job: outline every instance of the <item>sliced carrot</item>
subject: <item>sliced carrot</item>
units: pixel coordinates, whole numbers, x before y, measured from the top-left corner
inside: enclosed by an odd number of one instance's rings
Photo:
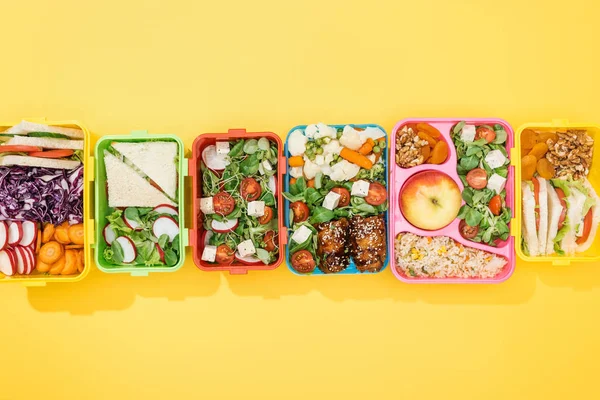
[[[63,247],[61,244],[55,241],[51,241],[44,244],[40,249],[38,256],[41,261],[47,264],[52,264],[58,261],[62,256],[64,252]]]
[[[36,270],[40,272],[47,272],[51,269],[51,265],[43,262],[38,258],[36,266]]]
[[[73,274],[78,271],[77,259],[77,255],[75,250],[66,250],[64,255],[65,261],[64,267],[61,272],[61,275],[69,275]]]
[[[77,252],[77,267],[79,272],[83,272],[85,265],[85,261],[84,252],[85,251],[81,250]]]
[[[41,247],[42,241],[42,232],[43,231],[39,230],[38,231],[36,242],[36,245],[35,254],[38,254]]]
[[[50,269],[49,272],[51,275],[60,275],[65,266],[65,263],[66,259],[64,255],[62,257],[53,264],[52,264]]]
[[[65,249],[81,249],[85,246],[82,244],[70,244],[65,246]]]
[[[359,153],[348,148],[344,147],[340,152],[340,156],[346,160],[363,168],[370,170],[373,165],[372,161],[365,156]]]
[[[44,225],[44,227],[42,235],[42,242],[45,243],[51,241],[54,235],[55,229],[54,225],[50,223],[48,223]]]
[[[294,157],[290,157],[288,160],[290,167],[300,167],[304,165],[304,160],[302,156],[292,156]]]
[[[68,232],[68,223],[64,223],[59,226],[55,228],[54,239],[58,242],[62,244],[70,244],[71,242]]]
[[[68,228],[68,236],[70,240],[73,244],[77,244],[82,245],[84,244],[84,232],[83,225],[81,222],[80,224],[76,224],[72,225]]]
[[[61,150],[55,150],[41,151],[31,152],[29,155],[33,157],[47,158],[54,159],[58,159],[72,156],[75,152],[72,150],[63,149]]]

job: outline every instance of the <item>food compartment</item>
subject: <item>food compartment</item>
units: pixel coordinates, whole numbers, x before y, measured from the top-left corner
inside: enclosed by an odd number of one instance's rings
[[[194,261],[198,268],[205,271],[228,271],[232,274],[244,274],[249,271],[270,270],[277,268],[283,261],[283,247],[287,238],[283,225],[282,196],[282,176],[285,166],[285,160],[282,156],[282,142],[278,136],[270,132],[247,132],[242,129],[232,129],[226,134],[203,134],[197,137],[193,145],[193,154],[190,165],[193,189],[193,227],[190,233],[190,240],[192,244]]]
[[[511,255],[514,243],[510,233],[510,224],[514,202],[513,191],[513,171],[508,160],[512,143],[512,129],[505,121],[492,119],[457,120],[451,119],[411,119],[400,121],[394,128],[392,137],[396,138],[398,132],[406,132],[406,126],[422,126],[426,124],[438,130],[449,147],[447,160],[439,165],[423,164],[407,168],[395,164],[391,172],[391,231],[389,249],[395,249],[397,234],[408,234],[405,239],[417,243],[419,238],[439,238],[431,241],[434,247],[445,240],[453,246],[458,243],[469,252],[486,252],[492,259],[491,267],[499,272],[492,277],[485,273],[470,275],[465,273],[460,276],[449,275],[442,271],[427,270],[432,276],[422,276],[417,272],[414,276],[396,265],[393,272],[398,279],[408,282],[433,283],[485,283],[500,282],[510,277],[514,269],[514,259]],[[482,140],[472,144],[469,132],[483,126],[498,131],[498,140],[502,145]],[[488,186],[489,180],[495,173],[501,174],[505,181],[500,183],[497,192],[493,184]],[[468,174],[471,170],[481,168],[483,181],[473,181]],[[500,256],[506,262],[499,270],[494,256]],[[394,158],[397,153],[397,143],[393,140],[390,152]],[[493,156],[496,152],[507,156],[494,163]],[[463,137],[461,128],[467,124],[467,134]],[[486,156],[493,150],[497,151],[486,161]],[[488,168],[488,160],[496,168]],[[434,252],[445,250],[431,247]],[[491,134],[482,128],[481,134]],[[466,156],[474,156],[465,161]],[[468,225],[467,220],[475,226]]]
[[[287,158],[287,173],[285,177],[285,220],[289,238],[286,253],[288,268],[294,273],[300,275],[342,275],[380,272],[387,267],[389,256],[387,245],[388,225],[388,143],[386,131],[378,125],[369,124],[355,125],[327,125],[320,123],[293,127],[288,133],[285,145],[285,154]]]
[[[2,179],[0,214],[0,282],[20,282],[27,286],[42,286],[49,282],[74,282],[83,279],[89,271],[91,259],[89,250],[93,242],[93,235],[88,234],[90,213],[89,192],[90,175],[87,166],[89,155],[89,131],[76,121],[47,122],[42,120],[24,120],[16,124],[0,126],[0,167]]]
[[[96,236],[95,261],[100,270],[107,273],[128,273],[134,276],[146,276],[151,272],[174,272],[183,265],[188,238],[185,226],[184,177],[187,173],[187,165],[184,161],[184,150],[182,140],[173,135],[150,135],[145,131],[135,131],[130,135],[103,136],[96,144],[95,197],[95,232]]]
[[[533,262],[550,262],[556,265],[566,265],[574,261],[596,261],[600,259],[600,240],[597,236],[597,230],[600,219],[600,200],[597,195],[600,188],[600,171],[596,167],[600,160],[596,146],[600,136],[600,126],[592,124],[573,124],[563,120],[556,120],[551,123],[532,123],[523,125],[518,129],[516,138],[515,159],[517,181],[516,190],[516,221],[515,232],[517,247],[517,255],[522,259]]]

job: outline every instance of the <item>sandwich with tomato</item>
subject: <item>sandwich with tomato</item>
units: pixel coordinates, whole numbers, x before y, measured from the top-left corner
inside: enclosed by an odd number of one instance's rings
[[[522,182],[523,204],[523,219],[522,226],[523,240],[522,247],[525,253],[531,256],[541,256],[557,254],[569,256],[587,251],[593,244],[600,221],[600,199],[587,179],[574,180],[570,179],[554,179],[546,180],[540,177],[535,177],[530,181]]]

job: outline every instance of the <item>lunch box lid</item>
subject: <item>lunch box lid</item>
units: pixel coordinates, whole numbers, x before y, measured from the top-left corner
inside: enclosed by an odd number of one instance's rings
[[[189,171],[192,183],[192,227],[189,231],[189,241],[191,245],[194,262],[198,268],[204,271],[227,271],[231,274],[246,274],[250,271],[272,270],[278,267],[284,260],[284,246],[287,242],[287,231],[283,220],[282,183],[283,174],[285,174],[287,161],[283,155],[283,144],[280,137],[272,132],[248,132],[244,129],[231,129],[224,133],[205,133],[197,136],[193,143],[192,150],[192,157],[189,161]],[[277,143],[278,151],[278,165],[276,174],[277,182],[277,192],[276,199],[277,205],[279,254],[278,258],[274,263],[267,265],[260,263],[255,265],[249,264],[244,264],[237,262],[231,265],[223,266],[216,264],[210,264],[200,259],[204,245],[201,241],[203,229],[200,210],[201,186],[200,180],[202,176],[199,170],[199,166],[202,159],[202,150],[207,146],[219,140],[246,139],[257,139],[265,137]]]

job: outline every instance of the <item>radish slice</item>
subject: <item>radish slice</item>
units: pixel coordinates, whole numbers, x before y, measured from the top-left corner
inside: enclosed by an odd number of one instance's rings
[[[4,249],[8,243],[8,228],[5,222],[4,221],[0,221],[0,250]]]
[[[8,229],[8,244],[10,245],[14,245],[18,243],[19,243],[22,238],[23,234],[22,226],[20,222],[14,221],[10,223]]]
[[[256,257],[251,255],[247,256],[241,256],[239,252],[236,251],[235,256],[235,258],[239,261],[244,264],[250,264],[250,265],[262,263],[262,261]]]
[[[17,273],[19,274],[23,274],[25,273],[26,265],[26,256],[23,250],[20,246],[16,246],[18,247],[15,247],[15,251],[17,259]]]
[[[214,234],[213,232],[209,230],[205,230],[203,233],[203,239],[202,241],[204,245],[205,246],[209,244],[210,239]]]
[[[31,221],[25,221],[21,224],[22,228],[23,234],[22,238],[19,243],[20,246],[29,246],[35,242],[37,234],[37,227],[35,223]]]
[[[211,226],[214,231],[218,233],[225,233],[233,231],[238,227],[238,219],[233,219],[231,220],[226,220],[223,222],[218,221],[214,220],[211,222]]]
[[[15,272],[15,266],[13,258],[9,251],[5,251],[3,250],[1,251],[0,252],[0,273],[1,273],[7,276],[12,276]]]
[[[276,176],[270,176],[268,183],[268,186],[271,191],[276,198],[277,195],[277,181],[275,177]]]
[[[16,274],[17,272],[17,258],[16,253],[14,249],[7,248],[5,251],[7,252],[12,261],[13,269],[13,274]]]
[[[169,242],[172,242],[176,236],[180,233],[178,224],[176,222],[172,217],[162,216],[155,220],[153,227],[153,233],[158,239],[162,234],[167,234],[169,238]]]
[[[126,212],[124,212],[123,215],[123,219],[126,225],[130,228],[134,230],[141,230],[142,228],[141,224],[137,221],[132,220],[127,218],[126,216]]]
[[[161,262],[165,263],[164,252],[161,248],[157,242],[155,245],[160,257]]]
[[[110,225],[111,224],[107,224],[103,230],[103,234],[105,241],[110,246],[115,239],[116,237],[116,234]]]
[[[35,263],[33,250],[29,247],[23,247],[23,251],[26,256],[26,263],[25,274],[29,275],[33,271],[35,267]]]
[[[226,155],[218,154],[216,151],[216,145],[208,145],[202,152],[202,159],[204,163],[209,169],[217,171],[224,170],[230,163]]]
[[[167,214],[177,216],[179,215],[178,210],[177,208],[170,205],[165,204],[161,204],[152,210],[160,214]]]
[[[137,256],[137,251],[132,240],[125,236],[120,236],[114,240],[119,243],[123,250],[123,263],[130,263],[134,261]]]

